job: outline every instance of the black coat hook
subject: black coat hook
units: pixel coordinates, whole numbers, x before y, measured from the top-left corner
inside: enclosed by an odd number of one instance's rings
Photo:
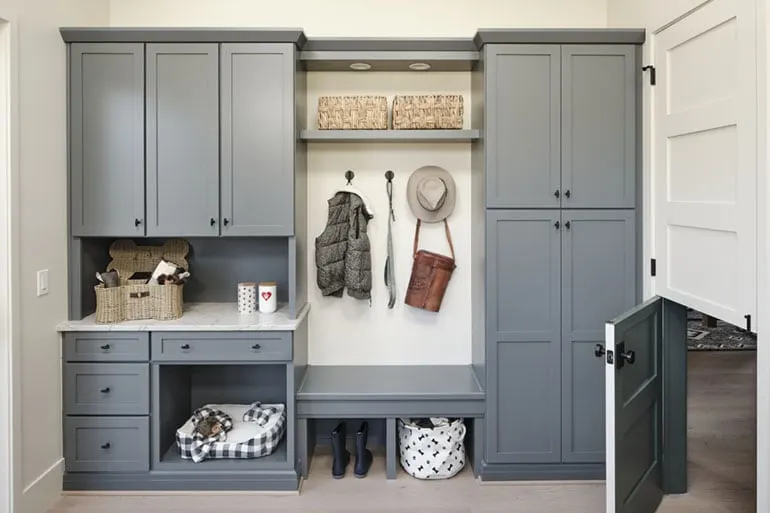
[[[349,185],[352,183],[351,182],[355,176],[354,172],[352,170],[348,170],[345,174],[345,178],[347,179],[347,185]]]
[[[394,172],[391,170],[389,170],[385,172],[385,177],[388,182],[392,182],[392,181],[394,177]]]

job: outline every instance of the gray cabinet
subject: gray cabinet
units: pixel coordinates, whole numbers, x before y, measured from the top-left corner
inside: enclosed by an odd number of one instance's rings
[[[561,265],[562,329],[562,458],[565,463],[603,463],[605,458],[604,401],[604,383],[605,365],[603,359],[594,355],[595,344],[604,344],[604,323],[636,305],[636,245],[635,214],[633,210],[564,210],[562,214],[562,260]]]
[[[149,470],[149,447],[150,441],[149,417],[65,417],[64,422],[64,445],[65,467],[68,472],[137,472]]]
[[[487,177],[487,208],[634,208],[636,201],[637,136],[637,85],[639,73],[635,47],[631,45],[567,45],[491,44],[484,48],[485,86],[485,150]]]
[[[293,45],[281,44],[222,44],[221,49],[221,186],[222,236],[290,236],[294,234],[294,146],[297,135],[294,116],[294,93],[295,51]]]
[[[561,55],[559,45],[488,45],[485,50],[486,82],[485,96],[487,164],[487,207],[492,208],[558,208],[560,204],[560,190],[561,74]]]
[[[604,365],[594,354],[594,346],[604,340],[604,322],[636,304],[636,243],[634,210],[531,210],[487,210],[487,374],[486,461],[490,463],[604,463]]]
[[[147,147],[147,236],[217,236],[219,232],[219,67],[218,44],[186,44],[148,44],[146,49],[147,61],[146,85]]]
[[[495,385],[487,386],[486,441],[487,462],[552,463],[561,461],[561,401],[560,238],[560,212],[556,210],[504,211],[487,212],[487,381]]]
[[[129,43],[73,43],[70,48],[70,152],[70,221],[72,236],[95,236],[132,237],[145,235],[144,100],[144,45]]]
[[[621,45],[567,45],[562,48],[562,176],[562,206],[566,208],[633,208],[635,204],[637,122],[636,118],[637,100],[636,90],[637,70],[634,47]]]

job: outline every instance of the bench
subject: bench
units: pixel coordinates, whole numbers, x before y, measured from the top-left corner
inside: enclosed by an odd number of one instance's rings
[[[386,478],[396,479],[398,455],[397,419],[401,417],[452,417],[470,419],[466,449],[475,473],[479,469],[483,452],[483,425],[485,410],[485,393],[471,365],[448,365],[340,366],[311,366],[307,369],[296,396],[297,425],[302,477],[307,479],[316,441],[313,419],[363,419],[370,418],[385,419]]]

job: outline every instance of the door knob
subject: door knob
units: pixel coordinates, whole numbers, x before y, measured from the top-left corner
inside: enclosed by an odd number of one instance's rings
[[[211,217],[210,220],[210,226],[212,226],[213,227],[216,223],[216,219],[213,217]]]
[[[190,349],[190,345],[188,344],[184,344],[179,347],[183,350],[188,350]]]
[[[110,344],[104,344],[106,345],[102,345],[101,348],[104,351],[108,351],[110,348],[111,347]]]
[[[602,344],[596,344],[594,352],[594,354],[597,358],[601,358],[606,354],[606,350]]]
[[[105,388],[100,389],[101,393],[106,394],[110,392],[110,388],[109,387],[105,387]]]
[[[570,198],[571,194],[570,190],[568,190],[565,192],[565,196],[568,198]]]
[[[635,362],[635,352],[633,351],[630,351],[626,352],[621,352],[620,355],[622,359],[626,361],[629,365],[633,365]]]
[[[140,226],[142,224],[142,220],[137,218],[136,218],[134,222],[136,227]]]
[[[620,356],[617,360],[617,368],[619,369],[625,366],[626,362],[627,363],[632,366],[635,362],[635,353],[633,350],[627,351],[625,349],[625,343],[622,343],[617,346],[617,354]]]
[[[102,449],[109,449],[111,445],[108,441],[107,443],[106,443],[102,445],[101,446]]]
[[[570,230],[571,226],[571,222],[569,221],[568,220],[565,224],[565,228],[568,230]]]
[[[560,191],[558,189],[554,192],[554,196],[558,199],[560,196]]]
[[[554,224],[555,229],[558,230],[559,230],[560,226],[560,222],[558,221],[557,220]]]

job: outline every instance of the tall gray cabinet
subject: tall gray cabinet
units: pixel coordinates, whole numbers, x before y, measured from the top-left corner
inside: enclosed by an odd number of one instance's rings
[[[640,72],[635,44],[520,44],[501,42],[494,37],[482,47],[482,64],[475,73],[473,93],[483,95],[483,115],[474,117],[485,135],[474,151],[474,171],[484,173],[486,196],[486,370],[487,402],[484,479],[601,478],[604,474],[604,364],[594,353],[595,345],[604,340],[604,322],[636,304],[638,293],[637,141],[638,103]]]

